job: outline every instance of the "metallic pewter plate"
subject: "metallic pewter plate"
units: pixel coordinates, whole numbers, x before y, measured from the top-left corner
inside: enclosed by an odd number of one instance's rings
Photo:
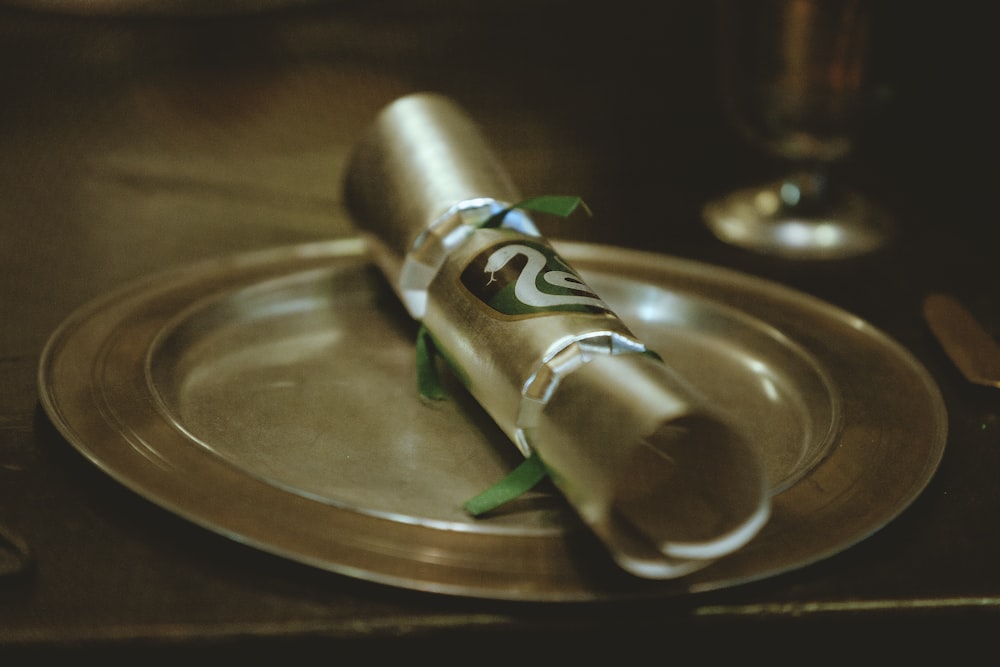
[[[946,445],[946,415],[938,390],[924,369],[901,346],[850,314],[777,284],[690,261],[612,247],[564,243],[558,249],[644,341],[681,372],[706,398],[728,411],[765,458],[774,488],[773,516],[760,535],[741,551],[681,580],[645,581],[620,572],[559,496],[543,486],[486,519],[471,519],[460,508],[465,500],[502,478],[520,459],[516,449],[457,385],[446,402],[427,404],[416,395],[413,345],[416,329],[356,239],[284,248],[202,264],[128,286],[79,310],[54,333],[40,363],[40,392],[46,412],[69,442],[110,476],[157,504],[213,531],[284,557],[349,576],[412,589],[492,599],[571,601],[663,597],[733,586],[804,566],[849,547],[885,525],[909,505],[932,477]]]

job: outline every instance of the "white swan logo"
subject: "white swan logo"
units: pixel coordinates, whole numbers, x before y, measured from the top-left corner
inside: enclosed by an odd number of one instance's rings
[[[557,312],[575,312],[606,313],[610,309],[551,248],[541,243],[520,240],[492,247],[479,254],[462,273],[461,282],[478,298],[495,310],[506,315],[519,316]]]

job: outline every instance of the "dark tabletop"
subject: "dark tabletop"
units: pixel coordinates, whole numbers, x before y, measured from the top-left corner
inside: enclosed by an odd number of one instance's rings
[[[321,648],[331,659],[352,648],[406,657],[418,649],[467,655],[537,655],[536,641],[565,655],[666,656],[676,647],[719,653],[813,651],[854,655],[861,639],[877,638],[889,653],[961,650],[987,641],[1000,620],[1000,391],[972,386],[949,363],[920,317],[920,300],[933,289],[960,296],[988,326],[1000,327],[1000,272],[996,240],[994,115],[986,108],[994,77],[983,12],[950,5],[946,15],[892,1],[880,4],[876,36],[877,102],[861,145],[842,170],[891,208],[901,233],[886,249],[852,260],[807,264],[765,258],[719,244],[701,224],[698,210],[707,199],[778,169],[733,135],[718,108],[711,79],[710,6],[696,2],[623,2],[586,9],[574,2],[417,2],[332,0],[314,7],[210,17],[77,15],[30,9],[31,2],[1,3],[0,16],[0,523],[30,545],[34,559],[28,570],[0,579],[0,655],[70,650],[109,654],[294,656],[302,648]],[[76,452],[53,428],[39,404],[36,374],[46,338],[75,308],[132,279],[216,256],[355,234],[340,197],[346,153],[379,108],[404,93],[438,91],[454,98],[477,120],[524,193],[579,193],[595,213],[593,222],[551,222],[548,236],[636,247],[722,265],[786,284],[845,308],[888,333],[924,363],[941,389],[949,415],[948,445],[938,472],[918,500],[885,528],[839,555],[787,574],[715,593],[653,601],[564,605],[485,602],[400,590],[320,571],[259,552],[187,523],[119,486]]]

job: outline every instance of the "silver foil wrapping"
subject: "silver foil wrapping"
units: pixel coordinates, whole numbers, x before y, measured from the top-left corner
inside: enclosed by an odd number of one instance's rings
[[[517,208],[506,215],[500,228],[482,228],[485,221],[519,201],[521,197],[469,118],[448,99],[430,93],[401,97],[381,112],[358,146],[346,171],[345,194],[349,210],[371,247],[373,257],[412,317],[424,324],[474,397],[523,454],[537,453],[558,488],[623,569],[646,578],[677,577],[704,566],[746,544],[766,521],[770,507],[763,467],[738,433],[669,367],[669,350],[660,352],[665,362],[650,352],[541,235],[528,214]]]

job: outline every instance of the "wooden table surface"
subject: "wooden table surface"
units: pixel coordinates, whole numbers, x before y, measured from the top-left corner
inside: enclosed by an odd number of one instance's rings
[[[995,146],[987,130],[995,119],[985,107],[992,78],[983,38],[985,17],[958,12],[944,17],[895,2],[883,4],[878,45],[879,105],[858,152],[843,169],[891,207],[902,232],[889,248],[858,260],[799,264],[760,257],[718,243],[699,222],[699,207],[710,197],[773,172],[778,166],[742,143],[726,125],[712,91],[711,7],[698,2],[625,3],[588,9],[571,2],[333,1],[299,9],[212,17],[78,15],[30,8],[33,2],[0,2],[0,522],[26,539],[36,559],[30,571],[0,580],[0,656],[71,651],[99,655],[224,655],[293,656],[302,648],[321,648],[331,660],[350,648],[404,656],[417,649],[516,655],[535,639],[565,655],[639,656],[673,647],[775,654],[796,647],[849,656],[866,636],[878,639],[889,654],[984,645],[1000,619],[1000,420],[1000,392],[968,385],[948,362],[920,318],[920,300],[930,290],[945,289],[961,297],[986,322],[1000,328],[994,175]],[[404,591],[321,572],[252,550],[189,524],[120,487],[74,451],[56,432],[39,405],[36,372],[47,337],[75,308],[132,279],[225,254],[354,235],[340,197],[347,151],[378,110],[398,96],[423,89],[450,95],[476,119],[525,194],[579,193],[596,214],[591,222],[552,222],[548,236],[643,248],[708,262],[779,281],[845,308],[887,332],[916,355],[937,380],[949,410],[949,445],[937,474],[920,498],[899,518],[852,549],[801,570],[717,593],[627,604],[555,605],[482,602]]]

